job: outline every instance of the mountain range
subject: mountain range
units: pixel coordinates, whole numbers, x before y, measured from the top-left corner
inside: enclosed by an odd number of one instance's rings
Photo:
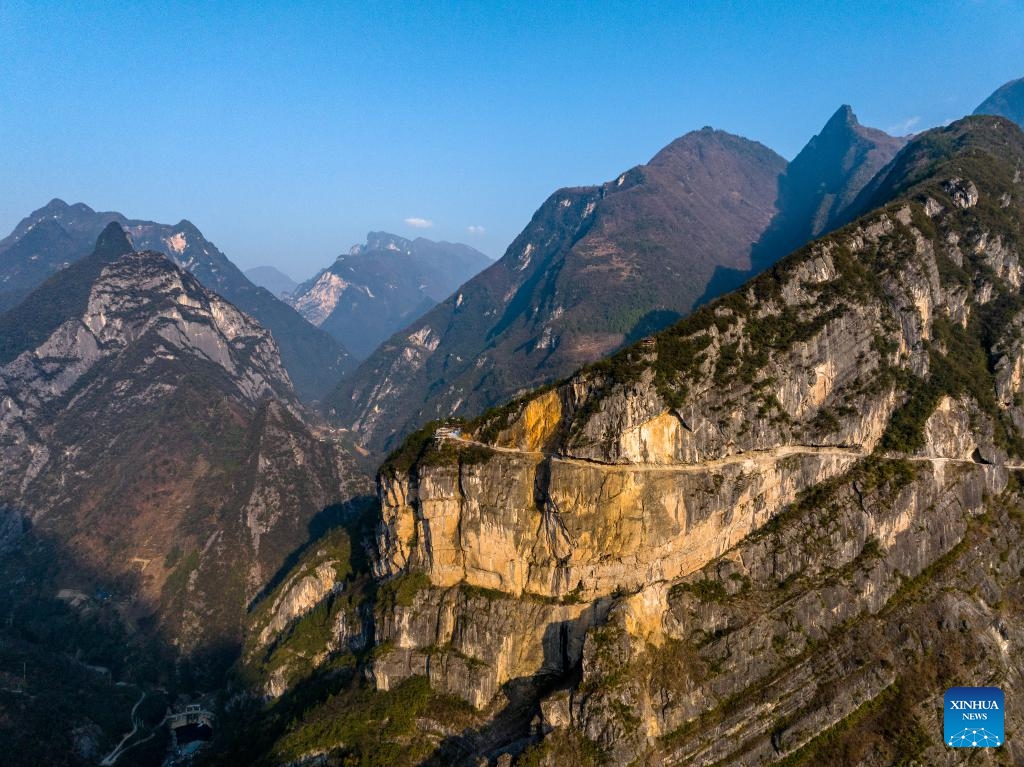
[[[400,766],[579,767],[613,764],[687,765],[952,764],[940,713],[948,687],[997,686],[1006,693],[1006,741],[974,761],[1024,764],[1019,650],[1024,639],[1024,133],[1012,119],[1022,80],[1004,85],[971,116],[903,139],[861,125],[843,105],[791,163],[756,142],[705,127],[604,184],[555,191],[501,258],[471,278],[481,255],[464,247],[376,233],[291,294],[303,315],[252,283],[187,221],[169,227],[53,200],[0,242],[0,513],[0,763],[69,765],[194,763],[212,767]],[[215,712],[215,738],[188,757],[172,753],[166,711],[196,703]],[[357,334],[396,330],[357,369],[328,330]]]
[[[562,189],[551,196],[499,260],[418,321],[389,339],[344,380],[327,401],[336,423],[355,432],[371,450],[386,451],[411,430],[433,418],[474,414],[528,387],[545,384],[665,326],[843,220],[844,211],[875,172],[893,157],[903,141],[860,126],[849,107],[842,107],[791,164],[760,144],[707,127],[676,140],[646,164],[629,170],[600,187]]]
[[[290,296],[298,285],[296,281],[275,267],[271,266],[260,266],[245,270],[244,274],[253,284],[266,289],[279,298]]]
[[[274,335],[286,367],[299,395],[306,401],[320,399],[353,363],[347,351],[327,334],[312,327],[290,307],[264,289],[257,287],[191,223],[184,220],[173,226],[146,221],[128,219],[116,212],[98,212],[81,203],[70,205],[56,198],[22,220],[10,235],[0,241],[0,310],[12,308],[48,276],[88,255],[102,230],[111,222],[119,223],[128,233],[135,247],[162,253],[195,275],[200,282],[258,320]]]
[[[467,245],[445,242],[434,242],[421,237],[411,240],[382,232],[369,232],[365,244],[354,246],[331,265],[293,290],[290,302],[309,322],[329,333],[359,358],[364,358],[391,335],[414,321],[450,295],[459,286],[491,263],[488,257]]]

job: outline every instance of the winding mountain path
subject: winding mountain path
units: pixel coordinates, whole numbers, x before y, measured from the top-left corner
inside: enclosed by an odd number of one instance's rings
[[[104,767],[111,767],[126,749],[125,744],[137,734],[139,726],[139,721],[136,714],[139,707],[146,697],[146,693],[144,690],[140,697],[131,710],[130,715],[132,726],[132,730],[125,735],[112,752],[111,752],[99,763]]]

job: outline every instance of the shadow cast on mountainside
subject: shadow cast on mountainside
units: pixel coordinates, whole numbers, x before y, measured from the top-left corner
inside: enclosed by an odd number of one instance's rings
[[[622,345],[627,346],[670,326],[682,319],[685,315],[674,310],[662,309],[653,309],[640,318],[627,335]]]
[[[5,713],[0,728],[5,742],[1,762],[13,764],[89,764],[111,750],[132,727],[131,711],[143,692],[154,701],[145,707],[140,721],[154,732],[146,747],[132,751],[132,763],[145,767],[162,763],[166,733],[158,727],[167,704],[181,694],[188,696],[210,689],[202,684],[212,657],[223,655],[225,647],[209,646],[183,656],[162,634],[153,606],[142,604],[138,596],[139,575],[135,573],[111,574],[88,562],[58,538],[41,531],[26,519],[18,545],[0,554],[0,580],[8,586],[0,591],[0,709]]]
[[[540,700],[555,690],[569,685],[566,675],[542,673],[532,676],[513,679],[502,686],[501,692],[507,703],[481,727],[465,731],[461,734],[447,737],[430,757],[420,763],[421,767],[458,767],[476,765],[479,758],[484,757],[489,760],[505,753],[517,755],[541,739],[540,727],[535,726],[541,714]]]
[[[449,765],[474,767],[481,756],[491,760],[503,754],[517,755],[541,740],[544,734],[540,701],[557,690],[572,689],[582,680],[582,643],[574,653],[570,640],[570,632],[579,619],[551,623],[546,627],[543,638],[544,656],[543,669],[534,675],[515,678],[501,686],[501,695],[505,697],[506,704],[482,726],[445,739],[433,754],[421,763],[422,767],[440,767]]]
[[[275,573],[250,601],[245,610],[251,611],[281,584],[307,551],[332,530],[340,527],[345,529],[351,541],[351,566],[354,574],[369,572],[370,567],[367,535],[372,533],[378,501],[376,495],[360,495],[339,503],[326,506],[310,520],[307,526],[308,535],[306,541],[289,553]]]
[[[779,175],[775,205],[777,211],[757,241],[751,245],[749,256],[750,267],[744,270],[717,265],[704,291],[694,304],[691,310],[695,310],[721,296],[740,288],[745,282],[771,267],[778,260],[803,244],[803,240],[794,234],[783,209],[784,181],[784,173]]]
[[[97,558],[71,545],[54,532],[21,515],[17,538],[7,535],[0,559],[0,580],[9,586],[0,590],[0,708],[5,711],[5,723],[0,725],[16,763],[63,763],[58,757],[76,752],[75,732],[86,733],[97,754],[108,753],[131,727],[129,712],[142,691],[165,691],[168,701],[180,696],[190,699],[221,691],[243,648],[238,630],[217,631],[199,639],[194,647],[183,651],[173,632],[176,604],[144,596],[145,571],[114,567],[123,553],[109,552],[110,559]],[[285,558],[265,592],[281,581],[306,551],[331,530],[341,526],[352,536],[352,569],[368,572],[368,554],[361,542],[372,525],[374,497],[362,496],[323,509],[308,524],[308,540]],[[133,751],[132,757],[139,765],[158,764],[163,757],[158,738],[151,739],[155,747]],[[53,721],[64,723],[55,734]],[[18,511],[5,506],[7,516]]]

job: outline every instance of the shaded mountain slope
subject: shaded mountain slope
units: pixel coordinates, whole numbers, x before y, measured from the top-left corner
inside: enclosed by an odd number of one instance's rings
[[[113,221],[127,228],[135,248],[161,252],[195,275],[204,286],[222,296],[255,318],[273,334],[298,393],[306,402],[317,399],[330,389],[351,365],[347,352],[325,333],[309,326],[295,311],[267,291],[252,284],[232,262],[186,220],[172,226],[145,221],[131,220],[116,212],[97,212],[82,203],[71,205],[55,199],[23,220],[9,236],[0,241],[0,309],[12,307],[53,272],[88,255],[101,231]]]
[[[777,260],[815,238],[831,231],[855,217],[854,204],[858,196],[877,174],[887,165],[906,142],[904,138],[892,137],[880,130],[861,126],[849,105],[842,105],[827,122],[822,131],[811,139],[780,176],[776,216],[751,251],[751,269],[738,271],[724,267],[718,269],[702,299],[702,303],[735,288],[770,266]]]
[[[756,247],[753,256],[756,271],[769,267],[775,260],[849,220],[848,209],[860,192],[882,168],[889,163],[906,142],[904,138],[892,137],[880,130],[862,126],[849,106],[844,104],[829,120],[818,135],[814,136],[788,166],[779,183],[779,214]]]

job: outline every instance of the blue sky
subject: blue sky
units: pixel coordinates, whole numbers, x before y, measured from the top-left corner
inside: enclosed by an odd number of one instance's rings
[[[241,267],[272,263],[298,279],[310,275],[373,229],[467,242],[497,258],[549,193],[561,186],[600,183],[647,159],[673,138],[707,124],[743,135],[792,158],[841,103],[851,103],[863,123],[895,132],[920,130],[967,114],[1001,83],[1024,75],[1024,1],[764,2],[153,3],[54,3],[1,0],[0,16],[0,231],[54,197],[169,223],[188,217]]]

